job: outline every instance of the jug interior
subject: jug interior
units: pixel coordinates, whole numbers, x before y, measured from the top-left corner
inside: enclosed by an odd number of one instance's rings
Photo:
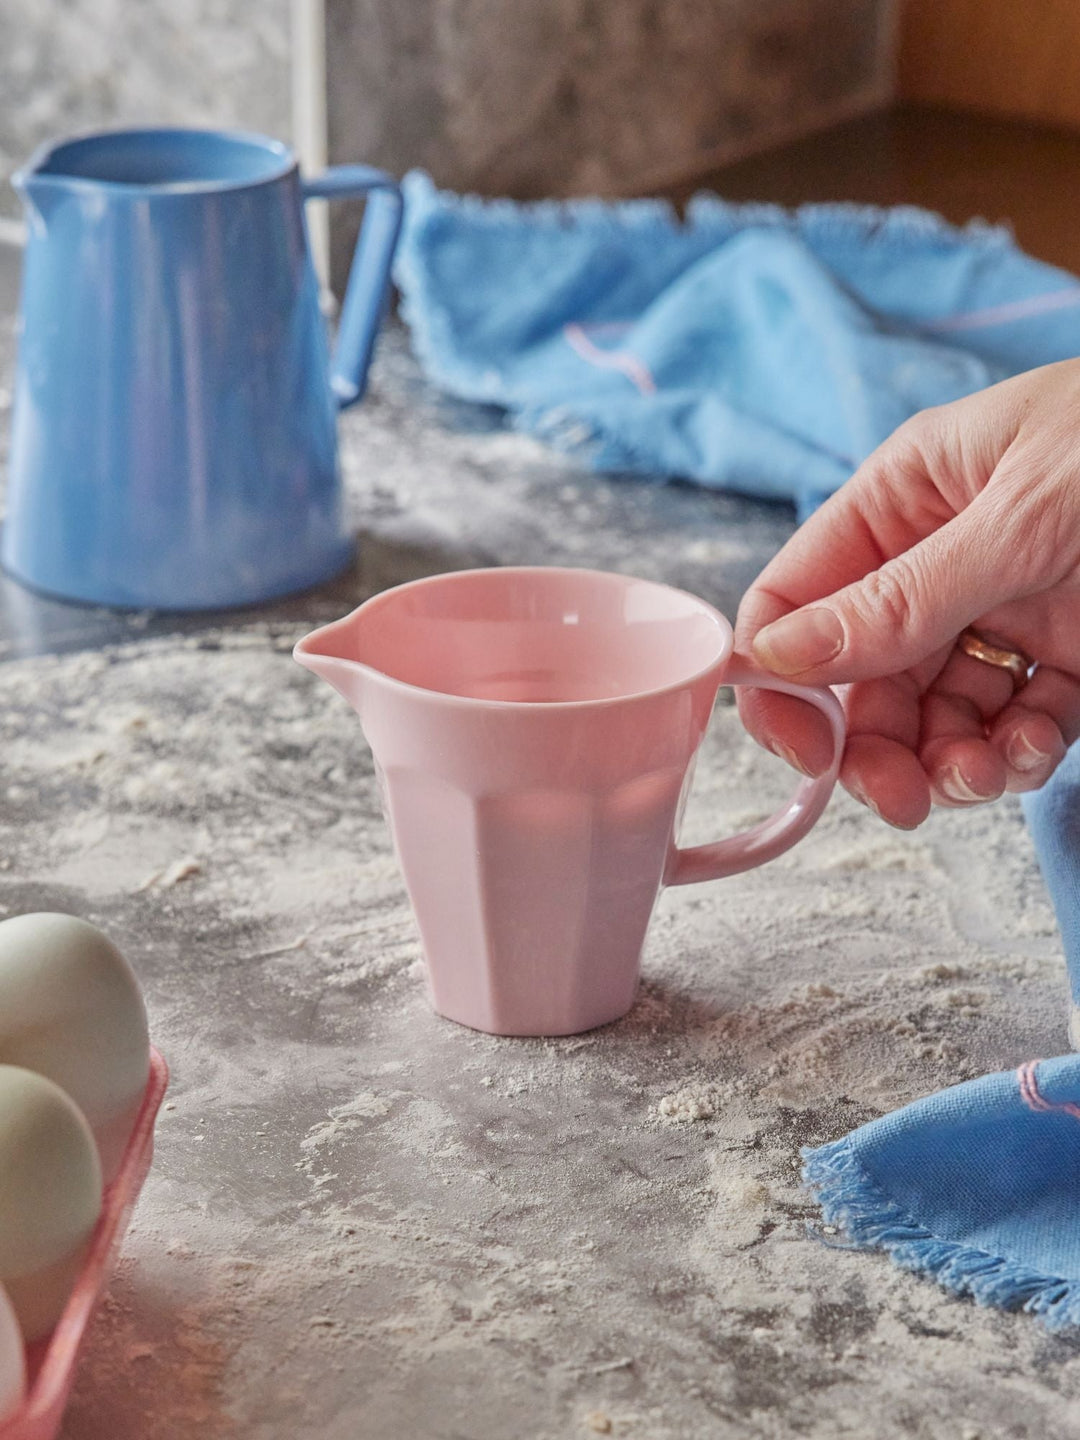
[[[257,137],[196,130],[157,129],[115,132],[85,137],[56,145],[34,169],[34,174],[145,188],[248,184],[275,178],[290,169],[293,159],[284,145]]]
[[[601,700],[628,696],[681,683],[724,660],[731,649],[731,629],[719,614],[694,597],[662,585],[594,572],[534,569],[463,572],[403,586],[379,596],[334,628],[334,653],[419,688],[477,699],[543,704]]]

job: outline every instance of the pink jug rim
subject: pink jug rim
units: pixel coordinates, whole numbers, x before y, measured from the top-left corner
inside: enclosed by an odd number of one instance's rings
[[[476,567],[426,576],[379,591],[344,616],[323,625],[303,636],[293,648],[293,658],[306,668],[315,669],[314,658],[371,676],[381,685],[431,703],[476,711],[501,711],[551,714],[609,709],[690,688],[728,665],[734,653],[734,636],[730,620],[708,602],[690,592],[664,582],[586,567],[556,566],[509,566],[501,567]],[[361,616],[369,619],[372,613],[394,602],[401,594],[482,575],[496,575],[506,578],[529,575],[584,577],[664,590],[689,601],[718,627],[718,653],[706,663],[668,683],[606,697],[549,701],[507,700],[468,696],[415,684],[398,678],[366,662],[316,648],[319,638],[341,633],[358,624]]]

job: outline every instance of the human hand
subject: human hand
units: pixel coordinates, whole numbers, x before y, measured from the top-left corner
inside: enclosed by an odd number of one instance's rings
[[[775,673],[818,684],[844,684],[849,733],[840,778],[847,789],[891,824],[912,829],[927,817],[932,803],[959,807],[1042,786],[1080,732],[1080,361],[1068,361],[1026,373],[957,402],[922,412],[899,428],[789,541],[744,597],[736,625],[736,647]],[[832,741],[818,712],[798,700],[762,690],[743,690],[739,702],[743,722],[759,742],[810,775],[825,772]],[[988,640],[1032,657],[1039,665],[1026,687],[1015,694],[1011,674],[957,650],[956,639],[970,625]]]

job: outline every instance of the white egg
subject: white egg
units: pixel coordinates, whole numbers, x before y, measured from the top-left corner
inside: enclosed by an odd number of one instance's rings
[[[125,958],[97,928],[76,917],[49,912],[18,916],[0,923],[0,1063],[31,1069],[57,1082],[72,1098],[86,1117],[97,1141],[105,1182],[114,1179],[148,1082],[149,1056],[146,1012],[137,981]]]
[[[27,1343],[46,1335],[55,1325],[66,1302],[101,1209],[102,1191],[101,1170],[94,1138],[79,1108],[59,1086],[39,1074],[13,1066],[0,1065],[0,1281],[7,1291]]]
[[[24,1345],[15,1312],[4,1289],[0,1285],[0,1424],[10,1417],[23,1401],[26,1391],[26,1370]]]

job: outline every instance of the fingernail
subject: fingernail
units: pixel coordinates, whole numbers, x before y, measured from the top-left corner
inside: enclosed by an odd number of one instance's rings
[[[862,790],[850,785],[848,787],[849,792],[856,801],[868,809],[880,819],[885,819],[876,803],[867,796]]]
[[[937,783],[942,794],[952,801],[965,804],[983,803],[995,797],[976,792],[964,778],[956,764],[946,768],[939,777]]]
[[[1009,766],[1022,773],[1028,773],[1043,767],[1052,757],[1032,744],[1022,730],[1016,730],[1009,742],[1006,753]]]
[[[908,825],[888,818],[883,814],[878,805],[860,790],[848,785],[849,792],[856,800],[867,808],[880,820],[891,827],[901,831],[912,831],[918,828],[917,824]]]
[[[800,773],[809,778],[813,778],[813,774],[796,755],[792,749],[780,742],[774,742],[771,747],[774,754]]]
[[[844,631],[839,617],[830,609],[818,606],[796,612],[762,629],[753,641],[754,656],[767,668],[779,675],[793,675],[827,662],[839,654],[844,644]]]

